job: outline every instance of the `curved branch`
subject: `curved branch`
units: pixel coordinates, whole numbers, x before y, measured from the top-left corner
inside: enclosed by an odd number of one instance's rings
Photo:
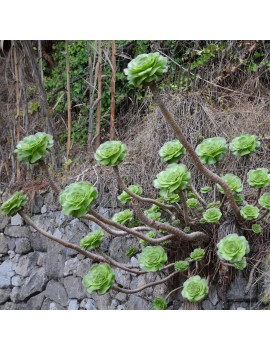
[[[48,238],[49,239],[58,243],[66,247],[74,250],[78,252],[86,257],[91,259],[97,261],[109,264],[111,264],[119,268],[128,272],[138,274],[142,274],[143,272],[142,273],[136,270],[126,267],[126,266],[119,263],[110,258],[103,258],[105,257],[90,252],[82,249],[81,247],[75,244],[67,242],[50,234],[41,228],[40,228],[30,219],[31,218],[21,211],[18,212],[25,221],[27,223],[41,234]]]
[[[171,210],[175,210],[175,207],[171,205],[168,205],[161,203],[158,201],[154,199],[142,197],[136,194],[129,190],[125,183],[123,181],[120,175],[119,171],[118,166],[114,166],[113,169],[115,173],[119,187],[121,188],[127,193],[134,198],[138,200],[143,202],[155,204],[156,205],[163,209],[165,211]]]
[[[195,165],[199,170],[202,173],[208,178],[220,185],[223,189],[227,197],[233,211],[237,219],[240,221],[242,220],[239,208],[234,200],[233,195],[227,183],[222,180],[218,175],[211,171],[202,164],[199,158],[191,145],[188,141],[175,120],[173,116],[168,110],[163,102],[161,97],[155,84],[153,83],[150,87],[154,100],[159,107],[164,117],[175,133],[179,140],[184,146],[191,157]]]
[[[121,288],[118,286],[114,284],[112,288],[114,290],[128,294],[131,294],[139,292],[149,287],[155,286],[160,284],[164,283],[173,277],[180,272],[174,272],[170,274],[170,275],[165,278],[152,283],[149,283],[139,288],[131,290],[123,288]]]
[[[190,222],[188,214],[188,208],[186,203],[186,199],[183,191],[181,191],[180,190],[179,195],[183,208],[183,212],[185,224],[187,226],[189,226],[189,222]]]
[[[205,206],[207,206],[207,203],[203,198],[197,191],[194,185],[192,184],[190,184],[192,191],[193,192],[194,192],[200,202]]]
[[[194,232],[187,234],[181,230],[177,228],[170,225],[155,221],[145,216],[142,212],[139,207],[139,203],[134,202],[137,200],[133,200],[133,207],[137,217],[147,225],[154,228],[158,230],[164,230],[178,236],[181,239],[185,241],[189,241],[202,240],[206,242],[210,242],[210,237],[206,234],[202,232]]]
[[[111,220],[107,219],[93,210],[90,210],[89,213],[93,215],[86,215],[82,217],[84,218],[94,222],[104,229],[106,231],[107,231],[113,235],[117,235],[114,233],[118,233],[118,231],[114,231],[105,224],[111,225],[127,233],[146,241],[150,243],[151,244],[159,244],[163,242],[171,239],[175,237],[175,235],[171,234],[158,239],[150,238],[144,235],[139,232],[132,229],[124,226]]]

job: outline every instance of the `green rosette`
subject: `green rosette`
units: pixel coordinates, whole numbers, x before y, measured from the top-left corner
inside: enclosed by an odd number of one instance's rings
[[[124,191],[118,196],[118,200],[123,204],[125,204],[131,201],[133,197]],[[143,188],[137,185],[130,185],[128,188],[130,191],[137,195],[141,195],[143,190],[141,189]]]
[[[227,147],[225,138],[219,137],[212,137],[214,138],[210,138],[206,139],[196,147],[195,151],[198,156],[203,164],[207,164],[209,165],[214,164],[221,160],[224,156],[227,151]]]
[[[243,134],[238,137],[236,137],[231,141],[230,145],[230,149],[235,156],[246,156],[254,152],[259,149],[260,145],[260,143],[257,136],[249,134]]]
[[[227,261],[231,263],[233,263],[241,261],[246,254],[249,253],[250,250],[248,242],[244,236],[240,236],[237,234],[233,233],[226,236],[221,240],[219,242],[217,245],[218,249],[218,256],[222,259]]]
[[[221,211],[217,208],[208,208],[203,214],[203,218],[206,222],[211,223],[217,223],[220,219],[222,215]]]
[[[20,211],[27,202],[28,199],[26,195],[21,191],[17,192],[15,192],[8,200],[4,202],[0,208],[1,212],[8,216],[13,216]]]
[[[68,186],[61,192],[59,197],[59,201],[62,207],[62,212],[66,215],[75,217],[79,217],[85,215],[89,211],[94,200],[98,197],[98,193],[96,188],[92,184],[88,182],[76,182],[78,183],[73,183]]]
[[[199,261],[203,259],[205,255],[205,250],[201,248],[197,248],[193,250],[190,254],[190,258],[195,261]]]
[[[140,268],[144,270],[149,272],[151,271],[153,272],[161,270],[164,266],[167,260],[167,255],[163,247],[159,246],[147,246],[142,252],[139,256],[139,264]]]
[[[137,56],[136,58],[129,62],[128,67],[124,71],[125,75],[126,75],[130,85],[137,87],[146,86],[155,81],[161,78],[164,73],[167,72],[168,67],[167,66],[167,58],[161,55],[157,52],[153,53],[143,54]]]
[[[255,206],[251,205],[247,205],[243,207],[242,207],[240,211],[241,216],[245,219],[248,220],[254,220],[258,218],[259,214],[259,209]]]
[[[175,261],[174,267],[175,271],[179,272],[183,272],[187,270],[189,266],[189,262],[187,261],[177,261],[176,263]]]
[[[183,285],[182,296],[186,299],[191,302],[198,302],[204,299],[207,295],[209,290],[207,284],[206,279],[200,277],[200,276],[196,275],[196,276],[191,277],[185,281]]]
[[[259,168],[255,170],[250,170],[247,175],[247,180],[248,184],[254,188],[258,188],[259,189],[264,187],[270,184],[270,174],[268,173],[268,169],[264,168]]]
[[[156,310],[165,310],[167,309],[167,305],[166,301],[163,297],[159,296],[158,296],[154,298],[152,302],[152,308]]]
[[[128,209],[125,210],[117,213],[112,217],[112,221],[113,221],[122,225],[124,225],[130,223],[133,219],[133,211],[132,211]]]
[[[98,295],[102,295],[106,293],[113,285],[115,280],[115,276],[114,272],[108,264],[100,264],[93,266],[83,280],[83,284],[87,289],[88,293],[98,292],[97,293]]]
[[[101,230],[96,230],[90,233],[80,240],[80,245],[83,249],[87,250],[91,250],[96,248],[99,247],[103,240],[104,236],[104,232]]]
[[[268,210],[270,210],[270,193],[266,193],[264,194],[260,197],[258,201],[260,205],[264,208]]]
[[[101,164],[107,166],[116,166],[120,164],[123,161],[127,151],[125,145],[120,141],[107,141],[99,146],[94,156],[97,161]]]
[[[43,132],[39,132],[35,134],[26,137],[18,143],[14,152],[17,153],[18,160],[23,163],[30,164],[35,164],[46,156],[47,151],[53,146],[53,141],[52,136]]]
[[[238,193],[242,191],[243,190],[243,186],[239,177],[235,175],[229,173],[221,177],[229,187],[232,192],[234,193]],[[222,187],[218,184],[217,183],[217,188],[220,193],[224,194],[224,191]]]
[[[167,142],[163,145],[159,151],[159,155],[160,155],[162,161],[164,161],[168,163],[174,163],[178,162],[180,158],[184,155],[186,151],[184,147],[180,142],[179,140],[175,139],[175,140]]]

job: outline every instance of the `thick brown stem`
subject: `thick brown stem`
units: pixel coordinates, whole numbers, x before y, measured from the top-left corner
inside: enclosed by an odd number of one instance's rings
[[[163,102],[161,97],[155,84],[151,84],[150,88],[153,94],[154,100],[159,107],[164,117],[175,133],[177,137],[191,157],[195,165],[199,170],[203,174],[208,178],[222,187],[227,197],[233,211],[237,219],[241,221],[240,211],[233,197],[233,195],[228,185],[216,174],[211,171],[202,164],[199,158],[191,145],[187,140],[185,136],[178,125],[173,116],[168,110]]]
[[[189,221],[188,210],[186,202],[186,199],[184,194],[182,190],[181,192],[180,190],[179,195],[183,208],[183,210],[185,225],[188,226],[189,226]]]

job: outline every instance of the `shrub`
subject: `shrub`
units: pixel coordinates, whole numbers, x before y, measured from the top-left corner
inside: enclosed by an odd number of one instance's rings
[[[139,256],[139,262],[140,268],[146,271],[151,271],[153,272],[161,270],[164,266],[167,260],[167,255],[163,247],[159,246],[154,246],[152,247],[150,246],[145,248]]]
[[[203,164],[207,164],[209,165],[214,164],[221,160],[227,151],[227,147],[225,138],[220,137],[212,137],[214,138],[209,138],[204,140],[202,143],[197,146],[195,150],[200,159]]]
[[[198,302],[202,300],[207,296],[208,292],[208,286],[205,279],[200,277],[201,276],[196,275],[196,276],[191,277],[185,281],[183,285],[182,296],[186,299],[191,302]]]

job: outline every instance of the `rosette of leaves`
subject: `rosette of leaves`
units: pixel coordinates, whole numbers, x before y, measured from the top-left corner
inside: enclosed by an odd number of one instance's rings
[[[251,205],[247,205],[243,207],[242,207],[240,211],[241,216],[245,219],[248,220],[254,220],[258,218],[259,214],[259,209],[255,206]]]
[[[161,196],[165,196],[168,194],[166,193],[171,193],[185,189],[191,177],[190,174],[187,170],[185,165],[181,164],[170,164],[166,169],[166,170],[159,173],[153,183],[155,188],[161,189],[160,192]]]
[[[13,216],[21,210],[26,203],[28,199],[26,195],[21,191],[17,192],[15,192],[8,200],[3,203],[0,209],[2,213],[3,213],[8,216]]]
[[[232,263],[233,267],[239,270],[242,270],[246,268],[247,266],[247,262],[245,257],[243,257],[240,261]]]
[[[97,295],[102,295],[106,293],[113,285],[115,280],[115,276],[114,272],[108,264],[100,264],[93,266],[83,280],[83,284],[87,289],[88,293],[96,292],[99,294]]]
[[[153,231],[149,231],[149,232],[145,234],[148,238],[154,238],[156,237],[156,233]],[[143,239],[142,239],[139,241],[142,246],[146,246],[150,244],[149,243]]]
[[[219,201],[214,201],[216,202],[212,202],[208,204],[207,205],[207,209],[210,208],[211,208],[215,207],[220,206],[221,202]]]
[[[262,229],[261,225],[254,223],[256,224],[253,224],[251,228],[254,233],[257,234],[261,233],[262,231]]]
[[[205,255],[205,250],[201,248],[197,248],[193,250],[190,254],[190,258],[195,261],[199,261],[203,259]]]
[[[126,146],[120,141],[107,141],[99,146],[97,150],[96,149],[95,158],[96,160],[103,165],[108,166],[116,166],[122,162],[126,154]]]
[[[186,150],[185,149],[178,139],[177,139],[167,142],[160,148],[159,153],[160,156],[162,161],[165,161],[169,163],[175,163],[184,155]]]
[[[176,203],[180,201],[180,198],[178,194],[166,192],[164,193],[163,191],[162,195],[160,194],[162,196],[161,201],[163,202],[170,203],[168,204]]]
[[[53,141],[52,136],[43,132],[39,132],[37,133],[26,137],[18,143],[14,152],[17,153],[18,160],[24,163],[29,164],[34,164],[44,158],[47,152],[53,145]]]
[[[132,196],[127,193],[124,191],[118,196],[118,200],[123,204],[125,204],[132,200]],[[143,190],[141,189],[143,188],[137,185],[130,185],[128,188],[130,191],[137,195],[141,195]]]
[[[195,151],[203,164],[214,164],[221,160],[227,151],[227,147],[225,138],[219,137],[212,137],[214,138],[210,138],[206,139],[200,144],[196,147]]]
[[[83,249],[88,250],[94,249],[98,247],[102,243],[104,236],[104,232],[101,230],[96,230],[90,233],[80,240],[80,245]]]
[[[197,197],[195,193],[191,192],[187,192],[187,196],[188,200],[190,198],[196,198],[197,200]]]
[[[151,271],[153,272],[161,270],[164,266],[167,260],[167,255],[163,247],[159,246],[147,246],[142,252],[139,256],[138,261],[139,259],[139,264],[140,268],[144,270],[149,272]]]
[[[268,210],[270,210],[270,193],[266,193],[264,194],[260,197],[258,201],[260,205],[264,208]]]
[[[68,186],[61,192],[59,197],[59,201],[62,207],[62,211],[65,215],[69,215],[74,217],[78,217],[82,216],[87,213],[90,209],[93,202],[98,196],[97,190],[91,183],[87,182],[76,182],[78,183],[73,183]]]
[[[160,209],[159,206],[158,206],[154,204],[155,205],[153,205],[148,209],[144,211],[145,216],[151,219],[156,221],[160,219],[161,215]]]
[[[187,261],[182,261],[184,260],[175,262],[174,267],[175,271],[182,272],[186,271],[187,270],[189,266],[189,262]]]
[[[250,170],[247,175],[247,181],[251,187],[252,186],[254,188],[262,188],[266,186],[270,183],[270,174],[268,174],[268,169],[264,168],[259,168],[255,170]]]
[[[189,198],[188,200],[187,198],[186,204],[188,208],[195,209],[198,205],[199,202],[198,201],[196,198]]]
[[[243,186],[239,177],[235,175],[229,173],[221,177],[229,187],[232,192],[234,193],[238,193],[242,191],[243,190]],[[217,185],[217,189],[218,189],[220,193],[224,194],[224,191],[222,187],[218,184]]]
[[[212,188],[209,186],[205,186],[200,188],[200,192],[203,194],[207,194],[207,193],[211,192]]]
[[[153,309],[158,310],[165,310],[167,309],[167,305],[166,301],[163,297],[159,296],[158,296],[153,299],[152,304]]]
[[[222,215],[221,211],[217,208],[208,208],[203,214],[203,218],[206,222],[211,223],[215,223],[219,221]]]
[[[245,156],[250,154],[256,151],[260,147],[260,143],[258,140],[257,136],[249,134],[243,134],[238,137],[236,137],[231,141],[230,145],[230,149],[235,156]]]
[[[125,255],[126,257],[131,258],[137,254],[138,250],[138,248],[136,247],[130,247],[130,248],[126,250]]]
[[[200,277],[200,276],[196,275],[196,276],[191,277],[185,281],[183,285],[182,296],[186,299],[191,302],[198,302],[204,299],[207,295],[209,290],[207,284],[206,279]]]
[[[124,225],[132,221],[133,217],[133,211],[132,211],[128,209],[125,210],[117,213],[112,217],[112,221],[113,221],[120,224]]]
[[[125,75],[126,75],[130,85],[137,87],[148,85],[161,77],[163,73],[167,72],[168,67],[167,66],[167,58],[161,55],[157,52],[153,53],[143,54],[137,56],[136,58],[129,62],[128,67],[124,71]]]
[[[240,236],[234,233],[226,236],[222,239],[221,239],[217,245],[218,249],[217,253],[220,258],[227,261],[231,263],[233,263],[241,261],[246,254],[249,253],[250,250],[248,242],[244,236]]]
[[[233,193],[233,197],[235,201],[238,205],[242,205],[242,204],[244,200],[244,195],[239,193]]]
[[[188,234],[189,233],[191,232],[191,228],[189,226],[185,226],[187,227],[184,227],[183,231]]]

